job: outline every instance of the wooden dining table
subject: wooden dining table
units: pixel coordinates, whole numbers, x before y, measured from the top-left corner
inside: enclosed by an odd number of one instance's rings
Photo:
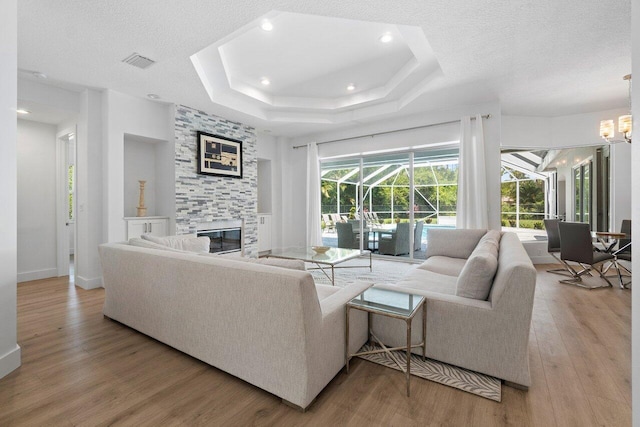
[[[619,240],[628,236],[624,233],[616,232],[592,232],[592,236],[598,240],[598,242],[602,244],[604,249],[604,252],[608,253],[612,253]]]

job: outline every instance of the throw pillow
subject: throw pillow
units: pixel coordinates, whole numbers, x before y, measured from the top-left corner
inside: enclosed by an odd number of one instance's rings
[[[498,264],[497,259],[493,254],[486,252],[485,253],[473,254],[466,262],[458,278],[456,286],[456,295],[463,297],[481,300],[486,300],[489,295]]]
[[[496,230],[489,230],[479,241],[477,246],[481,246],[482,244],[489,243],[491,244],[495,247],[496,251],[496,255],[499,250],[499,244],[501,236],[501,235],[500,231]]]
[[[193,235],[184,235],[159,237],[148,234],[142,234],[142,239],[183,251],[202,253],[208,253],[210,249],[210,238],[205,236],[201,237],[197,237]]]
[[[175,252],[185,252],[183,251],[177,250],[167,246],[159,244],[140,238],[130,238],[128,242],[131,246],[141,247],[144,248],[161,250]]]
[[[500,233],[494,229],[485,234],[476,247],[462,269],[457,281],[456,295],[468,298],[483,300],[488,298],[498,266],[498,254]]]

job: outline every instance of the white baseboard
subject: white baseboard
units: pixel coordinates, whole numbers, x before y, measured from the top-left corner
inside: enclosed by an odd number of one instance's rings
[[[21,366],[21,350],[20,346],[16,344],[15,348],[0,357],[0,378],[2,378],[10,373],[16,369]]]
[[[18,283],[49,278],[58,276],[57,268],[50,268],[48,269],[38,270],[34,271],[22,272],[18,272],[17,277],[17,281]]]
[[[86,290],[96,289],[103,286],[103,281],[102,277],[88,279],[81,276],[75,275],[75,285],[76,285]]]

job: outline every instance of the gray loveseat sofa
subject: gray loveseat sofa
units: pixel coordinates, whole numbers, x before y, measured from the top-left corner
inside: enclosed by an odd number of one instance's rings
[[[430,229],[428,233],[427,260],[394,285],[379,285],[375,286],[424,295],[427,299],[427,357],[499,378],[516,387],[527,388],[530,384],[528,345],[536,278],[536,271],[516,234],[493,232],[499,242],[490,243],[484,242],[486,230],[474,230]],[[406,328],[403,322],[374,315],[372,328],[375,334],[387,345],[401,346],[406,344]],[[489,287],[474,295],[479,289],[468,289],[483,280],[482,271],[491,257],[480,254],[481,238],[486,246],[497,245],[497,267],[494,274],[489,273]],[[414,320],[412,341],[416,343],[420,342],[422,330],[421,312]],[[475,297],[455,295],[460,294],[462,285],[467,286],[466,293]],[[461,283],[461,276],[466,276],[466,284]]]

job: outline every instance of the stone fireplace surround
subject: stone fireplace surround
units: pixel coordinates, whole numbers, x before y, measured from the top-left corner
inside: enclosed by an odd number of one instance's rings
[[[175,110],[175,170],[176,192],[176,234],[192,234],[205,229],[215,228],[239,221],[242,229],[242,251],[245,256],[254,257],[258,256],[257,235],[257,140],[255,128],[227,120],[186,106],[178,105]],[[196,134],[197,130],[242,141],[243,145],[243,179],[197,174],[197,145]]]

